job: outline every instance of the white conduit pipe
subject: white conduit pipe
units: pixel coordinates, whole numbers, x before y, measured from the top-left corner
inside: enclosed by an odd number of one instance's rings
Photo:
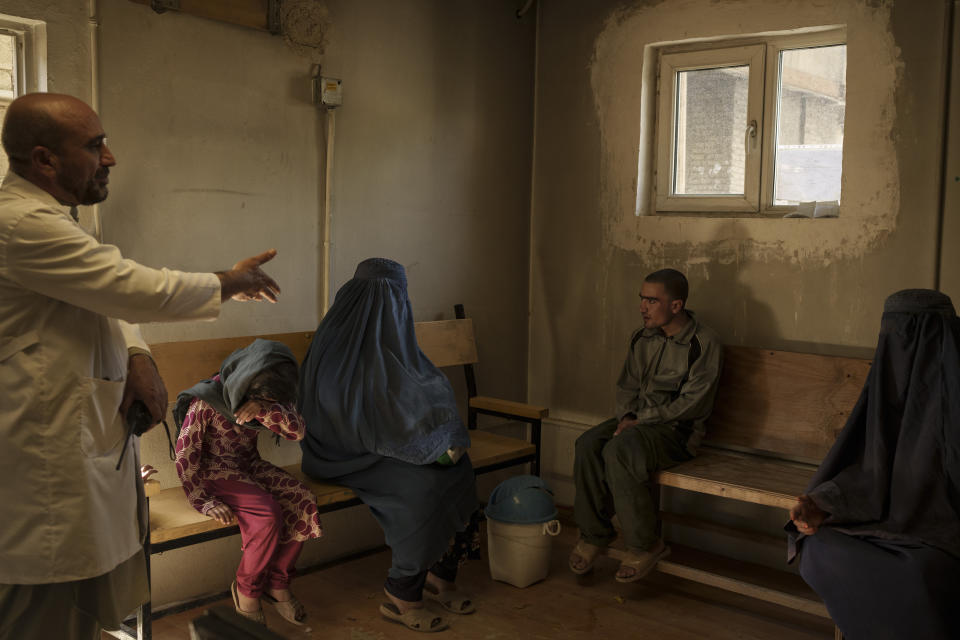
[[[329,309],[331,270],[331,231],[332,213],[331,209],[332,169],[334,153],[335,133],[335,109],[325,109],[327,127],[324,160],[324,196],[321,238],[321,257],[320,292],[320,319],[324,317]]]
[[[87,4],[89,41],[90,87],[90,106],[99,113],[100,84],[99,71],[99,14],[97,0],[88,0]],[[102,228],[99,204],[93,204],[90,209],[92,220],[92,233],[98,241],[102,241]]]

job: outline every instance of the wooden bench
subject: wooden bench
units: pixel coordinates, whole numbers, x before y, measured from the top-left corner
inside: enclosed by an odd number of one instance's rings
[[[784,519],[841,430],[860,393],[871,364],[869,360],[729,346],[724,350],[724,365],[715,406],[707,427],[707,438],[697,458],[658,473],[655,478],[660,487],[669,487],[779,509]],[[716,559],[675,546],[671,559],[658,562],[658,571],[828,618],[825,606],[798,577],[746,563],[718,563]],[[768,536],[661,511],[662,522],[724,534],[751,544],[769,542],[785,550],[785,536]],[[622,550],[611,549],[610,556],[622,559]]]
[[[473,365],[479,362],[473,321],[464,317],[463,307],[457,304],[455,311],[457,318],[453,320],[415,323],[418,345],[437,367],[463,366],[467,382],[467,403],[471,442],[469,454],[476,473],[483,473],[529,462],[533,473],[539,473],[541,422],[549,414],[546,408],[477,395]],[[299,362],[306,356],[313,332],[290,333],[166,343],[151,345],[152,354],[171,396],[218,371],[222,360],[236,349],[247,345],[258,337],[282,342],[290,347]],[[149,532],[145,547],[149,569],[150,555],[240,533],[237,525],[224,525],[193,510],[180,486],[160,490],[158,482],[151,480],[146,485],[149,508]],[[361,504],[351,489],[307,478],[302,472],[299,463],[284,468],[303,482],[316,494],[319,512],[323,513]],[[501,436],[476,429],[477,414],[495,415],[531,425],[531,441]],[[138,610],[135,622],[131,620],[118,632],[113,632],[114,637],[147,640],[152,637],[151,620],[155,618],[149,601]]]

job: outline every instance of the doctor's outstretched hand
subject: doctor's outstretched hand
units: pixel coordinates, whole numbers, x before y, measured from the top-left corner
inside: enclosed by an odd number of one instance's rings
[[[263,300],[275,303],[281,291],[279,285],[261,269],[261,265],[273,259],[277,254],[276,249],[271,249],[263,253],[237,262],[230,271],[215,272],[221,282],[221,302],[231,298],[238,301]]]

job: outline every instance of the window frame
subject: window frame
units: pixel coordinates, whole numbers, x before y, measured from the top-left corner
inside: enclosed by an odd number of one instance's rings
[[[16,86],[14,98],[32,92],[42,92],[47,90],[47,72],[46,55],[47,45],[46,24],[41,21],[4,14],[0,14],[0,33],[14,37],[16,52]]]
[[[777,112],[780,90],[780,53],[785,50],[812,48],[847,44],[846,27],[832,26],[802,33],[748,38],[702,41],[658,48],[656,63],[656,85],[654,129],[651,206],[654,214],[742,214],[746,217],[778,217],[797,208],[795,204],[774,204],[776,139],[778,135],[779,116]],[[744,127],[745,139],[748,133],[748,122],[757,121],[757,136],[755,150],[747,153],[744,171],[744,195],[689,195],[672,193],[677,144],[674,139],[676,112],[676,72],[682,71],[744,65],[746,60],[751,69],[749,80],[747,118]],[[763,54],[745,55],[758,46]],[[752,73],[757,64],[760,72]]]
[[[42,21],[0,14],[0,34],[13,37],[14,45],[14,88],[11,96],[0,96],[0,103],[7,106],[18,97],[30,92],[45,92],[47,88],[47,45],[46,24]],[[0,166],[0,180],[4,177],[4,170]]]
[[[774,203],[775,180],[776,144],[779,134],[779,115],[777,111],[780,95],[780,53],[785,50],[805,49],[846,44],[846,29],[831,29],[833,30],[774,39],[767,43],[768,61],[775,61],[775,64],[767,64],[765,83],[765,121],[769,122],[771,135],[765,136],[763,142],[761,177],[761,213],[781,214],[797,210],[795,205],[778,205]],[[846,108],[844,108],[844,122],[846,119]]]
[[[25,78],[25,58],[24,35],[22,32],[0,27],[0,36],[13,38],[13,89],[9,96],[6,91],[0,90],[0,104],[7,106],[15,99],[24,94]]]
[[[746,122],[758,121],[758,130],[762,129],[763,107],[763,74],[752,72],[756,68],[762,68],[766,48],[756,44],[716,48],[687,52],[661,52],[659,66],[657,141],[656,211],[740,211],[747,207],[757,207],[759,198],[760,147],[754,143],[752,153],[748,151],[745,157],[744,194],[674,194],[674,180],[678,165],[678,102],[677,77],[680,72],[744,66],[749,68],[747,112]],[[670,117],[662,117],[663,113],[669,113]]]

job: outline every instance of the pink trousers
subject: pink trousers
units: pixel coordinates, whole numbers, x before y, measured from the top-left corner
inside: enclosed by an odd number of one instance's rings
[[[281,544],[280,537],[285,526],[281,507],[269,492],[255,485],[233,480],[209,480],[207,484],[209,492],[215,495],[233,511],[237,518],[241,534],[243,552],[236,576],[238,590],[246,596],[258,599],[265,589],[288,589],[290,582],[295,575],[295,564],[303,545],[303,541],[291,541]]]

